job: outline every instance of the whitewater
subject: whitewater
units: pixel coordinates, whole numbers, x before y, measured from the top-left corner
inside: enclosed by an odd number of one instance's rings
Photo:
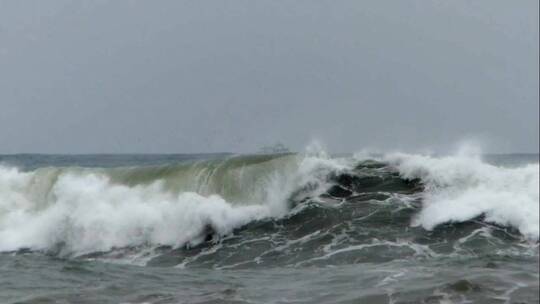
[[[128,267],[116,269],[130,276],[144,269],[153,275],[146,284],[155,287],[159,296],[108,293],[105,303],[175,303],[180,299],[202,300],[199,294],[172,290],[162,284],[164,277],[193,288],[208,278],[230,275],[239,282],[248,277],[275,290],[283,288],[279,282],[269,283],[254,270],[270,273],[280,270],[300,280],[310,278],[315,270],[334,269],[328,274],[317,274],[329,284],[336,282],[335,290],[326,295],[309,293],[317,282],[295,287],[305,293],[302,301],[347,302],[343,295],[357,296],[371,303],[431,302],[436,303],[476,301],[480,302],[537,301],[539,221],[539,172],[538,155],[483,155],[477,152],[462,151],[452,155],[432,155],[397,153],[380,154],[362,153],[351,155],[331,156],[319,148],[307,152],[264,155],[99,156],[0,156],[0,264],[10,276],[9,289],[0,300],[9,302],[10,294],[33,293],[24,287],[25,272],[17,268],[18,263],[49,266],[47,276],[54,276],[56,271],[73,271],[73,277],[97,275],[102,267]],[[234,293],[214,294],[210,298],[220,302],[267,302],[270,298],[233,289]],[[49,294],[45,291],[30,299],[70,300],[71,293]],[[370,294],[365,294],[342,282],[345,275],[347,281],[371,286]],[[82,287],[79,296],[94,299],[90,290]],[[479,268],[474,275],[454,265]],[[121,275],[110,282],[128,281]],[[283,302],[296,302],[285,295]],[[74,287],[60,284],[59,289]]]

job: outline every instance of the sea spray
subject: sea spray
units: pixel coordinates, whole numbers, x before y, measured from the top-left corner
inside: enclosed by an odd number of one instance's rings
[[[140,246],[152,248],[163,246],[178,248],[188,244],[201,244],[210,233],[219,236],[229,235],[237,229],[258,221],[277,221],[281,218],[303,219],[299,227],[324,226],[329,219],[333,226],[346,225],[351,219],[359,223],[372,217],[383,216],[379,229],[397,229],[395,213],[384,214],[386,206],[399,210],[411,210],[399,218],[430,231],[442,223],[466,222],[483,215],[485,221],[516,229],[529,240],[538,241],[538,181],[539,171],[537,163],[510,168],[488,164],[479,157],[465,153],[441,157],[398,153],[375,157],[366,153],[352,157],[333,158],[318,146],[311,146],[305,154],[230,156],[219,159],[153,166],[106,168],[42,167],[32,171],[22,171],[13,167],[0,167],[0,251],[12,251],[24,248],[56,252],[63,256],[69,255],[78,256],[90,253]],[[364,159],[377,159],[373,163]]]
[[[486,221],[505,226],[511,226],[517,229],[529,240],[537,241],[539,236],[539,164],[531,164],[514,168],[496,166],[484,162],[477,154],[460,153],[454,156],[437,157],[407,154],[394,154],[386,156],[383,159],[398,170],[401,176],[408,179],[420,178],[425,187],[423,195],[423,208],[415,218],[413,224],[421,226],[429,230],[441,224],[451,222],[462,222],[473,219],[479,216],[484,216]]]
[[[85,169],[81,168],[43,168],[28,172],[22,172],[15,168],[0,167],[0,251],[9,251],[27,248],[34,250],[57,250],[62,255],[79,255],[95,252],[103,252],[116,248],[145,245],[178,247],[183,245],[201,243],[210,232],[219,236],[229,234],[235,229],[255,220],[286,215],[290,207],[289,197],[296,190],[307,184],[324,185],[326,176],[331,172],[342,169],[337,162],[327,157],[290,155],[286,156],[228,158],[224,160],[166,167],[142,168]]]

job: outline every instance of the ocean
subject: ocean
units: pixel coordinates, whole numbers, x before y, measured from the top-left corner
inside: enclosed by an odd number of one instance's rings
[[[539,154],[514,154],[482,155],[464,152],[451,155],[427,155],[402,153],[329,155],[320,149],[304,153],[261,154],[133,155],[0,155],[0,303],[374,303],[539,303]]]

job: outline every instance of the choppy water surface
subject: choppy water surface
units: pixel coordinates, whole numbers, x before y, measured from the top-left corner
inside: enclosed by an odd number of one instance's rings
[[[0,156],[0,303],[539,303],[539,282],[539,174],[538,155],[489,155],[481,157],[464,153],[452,156],[430,156],[403,154],[332,157],[321,152],[312,154],[249,155],[122,155],[51,156],[35,155]]]

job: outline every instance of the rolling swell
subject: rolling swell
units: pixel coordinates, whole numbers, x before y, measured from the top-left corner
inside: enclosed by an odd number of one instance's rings
[[[486,164],[479,159],[463,156],[440,158],[401,154],[369,159],[347,158],[333,159],[323,155],[307,156],[289,154],[282,155],[233,156],[225,158],[156,166],[108,168],[49,167],[26,172],[10,167],[0,167],[0,251],[12,251],[27,248],[62,256],[89,258],[162,266],[230,268],[245,268],[275,266],[311,266],[385,262],[400,259],[466,255],[488,255],[494,252],[522,252],[524,238],[534,242],[539,238],[534,210],[538,215],[538,192],[531,185],[538,184],[538,164],[509,169]],[[481,194],[473,202],[469,197],[472,193]],[[511,192],[512,198],[497,199]]]
[[[366,263],[381,263],[406,259],[432,259],[473,258],[480,256],[496,260],[498,255],[537,255],[538,245],[527,243],[517,228],[492,221],[484,213],[474,214],[459,222],[449,218],[427,231],[422,225],[411,225],[411,221],[419,216],[423,211],[425,200],[432,186],[418,177],[406,177],[391,160],[377,161],[361,161],[350,168],[332,172],[326,176],[326,190],[314,196],[307,196],[297,200],[291,211],[281,218],[266,218],[252,222],[236,230],[234,235],[218,240],[214,239],[197,247],[176,249],[162,248],[147,257],[145,264],[156,266],[198,267],[246,269],[273,267],[301,267]],[[489,262],[490,267],[497,264]]]
[[[0,250],[5,251],[27,248],[33,250],[57,251],[61,255],[81,255],[97,252],[105,252],[124,247],[166,245],[174,248],[188,244],[193,245],[205,240],[209,231],[219,235],[228,235],[236,228],[258,219],[283,216],[291,206],[290,194],[306,185],[322,184],[319,179],[340,168],[336,161],[314,157],[300,157],[296,155],[243,156],[151,167],[100,168],[50,167],[24,172],[12,167],[0,167]]]

